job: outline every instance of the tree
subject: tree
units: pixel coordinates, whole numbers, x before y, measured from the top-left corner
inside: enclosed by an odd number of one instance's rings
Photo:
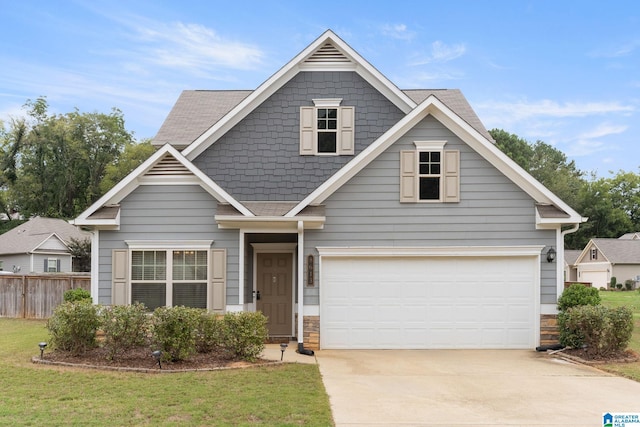
[[[87,272],[91,271],[91,243],[90,239],[84,239],[80,240],[71,238],[69,243],[67,245],[73,258],[73,263],[72,270],[75,272]]]
[[[109,114],[97,113],[81,113],[77,110],[68,114],[49,115],[46,98],[41,97],[33,101],[26,101],[27,115],[25,120],[12,121],[8,130],[3,133],[2,155],[2,179],[5,210],[12,208],[19,210],[25,217],[36,215],[65,218],[73,218],[102,195],[101,185],[109,165],[117,161],[127,146],[134,144],[133,135],[124,128],[124,115],[115,107]]]
[[[106,167],[103,179],[100,183],[100,192],[104,194],[153,154],[156,149],[151,143],[148,138],[136,144],[126,144],[123,153],[117,159]]]

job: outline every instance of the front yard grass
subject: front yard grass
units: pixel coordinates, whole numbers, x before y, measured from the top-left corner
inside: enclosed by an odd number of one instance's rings
[[[631,340],[628,348],[640,354],[640,293],[637,291],[601,291],[600,295],[603,305],[610,308],[622,306],[627,306],[633,311],[634,328]],[[640,382],[640,361],[633,363],[614,363],[603,365],[603,369],[635,380]]]
[[[31,357],[39,354],[37,343],[49,339],[43,321],[0,318],[0,403],[0,425],[67,425],[100,426],[176,425],[293,426],[302,425],[333,426],[329,402],[317,365],[289,364],[234,370],[207,372],[167,374],[146,374],[96,371],[31,364]]]

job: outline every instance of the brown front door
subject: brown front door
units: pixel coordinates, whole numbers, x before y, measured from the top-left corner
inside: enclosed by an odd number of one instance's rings
[[[256,302],[258,311],[262,312],[268,319],[267,325],[270,336],[291,336],[292,332],[292,267],[293,257],[291,253],[257,253],[257,290],[259,297]]]

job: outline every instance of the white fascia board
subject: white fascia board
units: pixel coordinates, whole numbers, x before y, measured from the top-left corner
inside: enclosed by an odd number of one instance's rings
[[[165,144],[145,161],[75,219],[73,225],[114,225],[112,220],[88,220],[88,217],[104,206],[117,204],[146,180],[148,183],[154,181],[148,177],[144,178],[145,173],[149,171],[165,154],[170,154],[199,179],[199,184],[210,194],[220,202],[225,203],[229,203],[244,215],[253,216],[252,213],[214,182],[174,148],[169,144]]]
[[[583,249],[579,256],[577,257],[574,265],[577,265],[581,263],[583,259],[586,255],[591,247],[592,246],[594,246],[594,244],[593,240],[590,239]]]
[[[362,257],[471,257],[481,257],[536,256],[540,256],[545,245],[525,245],[521,246],[476,246],[466,247],[462,246],[442,247],[337,247],[317,247],[320,257],[349,257],[353,256]]]
[[[289,218],[280,216],[240,217],[236,215],[216,215],[214,218],[218,225],[218,229],[244,229],[248,227],[254,228],[258,228],[262,230],[285,230],[297,231],[298,222],[303,222],[305,229],[323,229],[326,218],[323,216],[310,216]]]
[[[214,242],[213,240],[139,240],[125,240],[125,244],[131,249],[181,249],[206,250],[211,248]]]
[[[299,72],[304,71],[322,70],[327,71],[333,70],[338,71],[353,70],[389,99],[404,112],[407,113],[416,107],[416,103],[400,90],[334,33],[329,29],[262,84],[228,113],[183,150],[182,154],[191,161],[203,152],[212,144],[278,90]],[[355,67],[351,64],[342,65],[336,64],[327,64],[303,65],[304,60],[327,42],[332,43],[355,63]]]
[[[587,220],[583,217],[534,178],[519,165],[504,153],[494,144],[487,139],[435,97],[432,94],[429,98],[433,97],[430,107],[430,114],[446,126],[472,148],[534,199],[536,202],[553,204],[570,215],[568,219],[560,219],[559,224],[568,224],[581,223]]]

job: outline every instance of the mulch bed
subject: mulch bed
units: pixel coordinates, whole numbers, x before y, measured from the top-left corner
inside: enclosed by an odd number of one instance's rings
[[[550,355],[572,361],[589,365],[598,365],[612,363],[631,363],[640,361],[640,355],[632,350],[627,350],[611,354],[605,357],[595,357],[588,353],[587,349],[567,349],[559,351],[552,351],[548,352]]]
[[[220,370],[262,366],[282,362],[259,359],[253,362],[236,359],[230,359],[224,355],[215,352],[207,353],[198,353],[192,356],[187,360],[173,362],[169,361],[162,361],[162,370],[147,348],[142,348],[129,351],[125,355],[117,357],[113,360],[108,360],[106,349],[99,347],[78,356],[74,356],[69,353],[60,351],[45,352],[43,360],[39,356],[31,358],[34,363],[95,369],[143,372],[175,372]]]

